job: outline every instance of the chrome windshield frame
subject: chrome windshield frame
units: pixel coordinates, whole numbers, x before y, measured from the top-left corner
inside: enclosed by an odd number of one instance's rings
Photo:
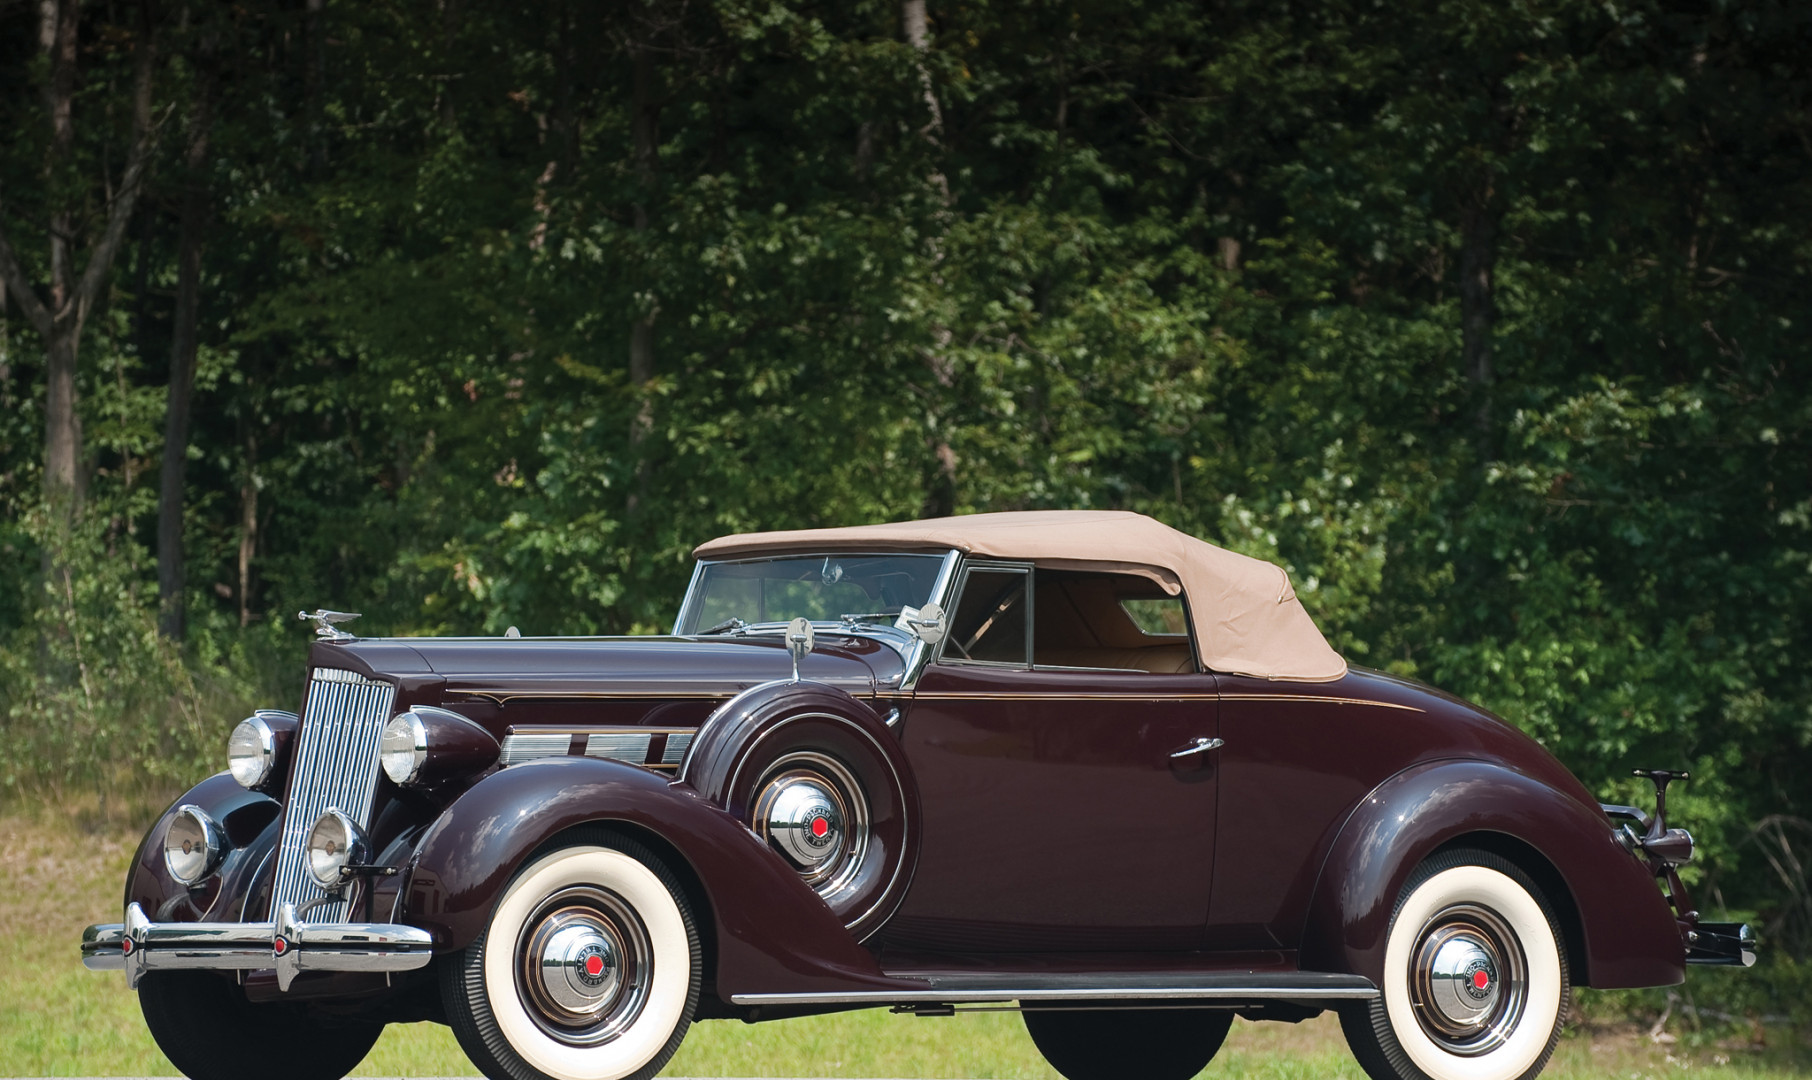
[[[696,562],[672,630],[674,637],[698,637],[681,632],[699,601],[700,583],[707,569],[713,565],[760,562],[783,557],[787,559],[839,556],[879,557],[893,555],[924,555],[940,557],[941,563],[924,606],[934,603],[947,608],[962,560],[959,552],[953,549],[938,551],[913,552],[850,550],[819,552],[790,552],[783,556],[704,560]],[[900,685],[877,687],[881,691],[910,691],[932,655],[933,648],[918,637],[893,627],[857,624],[854,631],[883,642],[901,653],[903,661]],[[752,624],[737,631],[740,635],[782,631],[784,624]],[[831,628],[842,624],[821,622],[815,624]]]

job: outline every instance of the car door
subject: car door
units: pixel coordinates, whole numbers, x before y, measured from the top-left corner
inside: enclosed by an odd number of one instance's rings
[[[1035,570],[1024,564],[974,562],[965,567],[941,655],[922,673],[901,735],[921,792],[923,835],[914,883],[884,939],[890,947],[910,951],[1123,951],[1184,950],[1199,947],[1208,907],[1215,831],[1217,705],[1213,675],[1035,664]]]

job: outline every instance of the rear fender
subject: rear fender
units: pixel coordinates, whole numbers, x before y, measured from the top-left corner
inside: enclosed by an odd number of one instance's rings
[[[1505,766],[1476,761],[1440,761],[1415,766],[1387,780],[1363,800],[1342,828],[1321,870],[1303,936],[1301,963],[1304,969],[1350,972],[1382,982],[1386,936],[1402,889],[1419,864],[1444,845],[1476,837],[1483,846],[1538,855],[1548,865],[1523,867],[1549,890],[1564,889],[1567,895],[1548,897],[1561,921],[1578,916],[1574,982],[1599,988],[1674,985],[1684,980],[1684,949],[1678,928],[1650,873],[1616,842],[1603,813]]]
[[[734,817],[685,786],[640,767],[606,759],[561,757],[512,766],[483,779],[450,806],[427,832],[416,854],[401,919],[431,932],[437,952],[464,948],[478,936],[509,881],[532,854],[564,831],[583,824],[622,824],[655,837],[682,860],[704,890],[716,941],[715,989],[724,1001],[734,993],[886,988],[900,984],[883,976],[874,956],[859,946],[825,905],[780,858]]]

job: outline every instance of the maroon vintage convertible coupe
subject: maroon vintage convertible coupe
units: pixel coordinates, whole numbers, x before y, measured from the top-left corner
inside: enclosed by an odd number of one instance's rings
[[[1677,877],[1693,842],[1656,813],[1600,804],[1538,745],[1482,710],[1422,685],[1350,667],[1325,642],[1278,567],[1227,552],[1132,513],[1051,511],[728,537],[706,543],[671,637],[356,640],[323,611],[300,713],[260,711],[232,732],[228,771],[200,783],[158,821],[133,859],[122,924],[90,926],[82,942],[88,967],[124,969],[159,1046],[190,1077],[325,1080],[354,1068],[389,1021],[442,1020],[488,1077],[593,1080],[653,1076],[698,1018],[773,1019],[877,1005],[932,1016],[974,1003],[1017,1006],[1041,1052],[1072,1080],[1190,1077],[1213,1057],[1235,1016],[1294,1021],[1336,1008],[1355,1055],[1372,1077],[1501,1080],[1537,1075],[1553,1050],[1573,988],[1678,984],[1686,962],[1752,963],[1748,928],[1699,921]]]

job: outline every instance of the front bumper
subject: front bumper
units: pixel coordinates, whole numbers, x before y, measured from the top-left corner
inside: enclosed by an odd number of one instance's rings
[[[92,970],[125,970],[129,988],[136,988],[145,971],[170,969],[243,970],[275,969],[280,989],[286,991],[297,974],[307,971],[400,972],[426,967],[432,957],[432,939],[427,931],[403,924],[309,923],[299,921],[293,904],[283,904],[274,922],[223,923],[219,922],[152,923],[137,903],[128,904],[124,924],[97,924],[84,930],[81,948],[84,965]]]

